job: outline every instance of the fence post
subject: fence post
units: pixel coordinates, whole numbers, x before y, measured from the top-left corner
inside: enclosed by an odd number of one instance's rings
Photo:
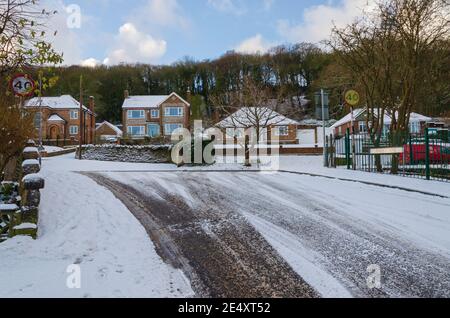
[[[410,160],[410,165],[413,165],[414,163],[414,158],[413,147],[412,140],[412,136],[410,133],[409,140],[409,144]]]
[[[426,179],[429,180],[431,179],[430,164],[430,160],[429,135],[429,129],[427,128],[425,128],[425,150],[426,156],[425,156],[426,174]]]
[[[350,164],[351,166],[350,159],[350,128],[347,128],[346,134],[345,137],[345,152],[347,168],[349,170],[351,169]]]

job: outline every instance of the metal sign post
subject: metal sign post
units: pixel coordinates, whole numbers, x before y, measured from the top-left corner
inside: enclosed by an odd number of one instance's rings
[[[352,151],[352,166],[353,170],[356,170],[356,162],[355,158],[356,154],[356,146],[354,120],[355,122],[354,113],[354,107],[358,105],[360,101],[360,96],[358,92],[354,90],[350,90],[345,93],[345,100],[346,104],[350,106],[351,110],[351,129]]]
[[[320,117],[322,121],[323,139],[323,156],[324,166],[327,167],[328,165],[327,155],[326,142],[326,121],[328,120],[329,116],[329,94],[323,89],[320,90],[320,91],[315,94],[316,112],[316,117],[319,121]]]
[[[322,116],[323,134],[323,153],[324,167],[327,167],[327,158],[326,139],[325,118],[325,106],[324,95],[324,91],[325,90],[321,89],[321,96],[322,112]]]

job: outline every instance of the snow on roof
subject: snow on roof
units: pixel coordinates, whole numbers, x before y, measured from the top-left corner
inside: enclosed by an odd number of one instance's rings
[[[345,124],[351,122],[352,118],[352,114],[350,113],[339,120],[333,125],[330,127],[333,129]],[[361,108],[357,108],[359,109],[354,109],[353,114],[353,118],[355,119],[365,112],[365,109]]]
[[[122,136],[123,135],[123,131],[116,126],[112,124],[107,121],[102,122],[104,123],[99,124],[97,128],[95,129],[97,130],[104,125],[106,125],[115,131],[118,136]]]
[[[127,98],[125,100],[122,107],[123,109],[132,108],[157,108],[164,102],[168,99],[173,96],[177,97],[185,103],[190,106],[190,104],[182,98],[176,93],[173,93],[169,95],[150,95],[134,96],[130,96]]]
[[[432,121],[432,118],[416,113],[412,112],[410,115],[410,123],[419,122],[428,122]],[[334,124],[331,128],[336,128],[347,123],[351,122],[351,113],[349,113],[341,119]],[[354,110],[354,119],[356,119],[360,116],[367,110],[363,108],[359,108]],[[384,118],[384,123],[389,125],[392,121],[391,117],[389,114],[385,113]],[[379,110],[377,110],[376,113],[379,113]],[[398,115],[398,112],[396,112],[396,115]]]
[[[43,98],[36,97],[26,101],[24,106],[25,108],[40,107],[38,106],[47,107],[53,109],[80,109],[80,103],[74,98],[70,95],[63,95],[58,97],[41,97]],[[87,107],[83,105],[83,109],[89,111]]]
[[[410,123],[425,122],[431,122],[432,120],[432,118],[416,113],[412,112],[410,115]],[[385,121],[386,124],[390,124],[392,122],[391,117],[388,116],[388,117]],[[397,113],[396,113],[397,115],[399,114]]]
[[[217,124],[216,126],[222,128],[229,128],[242,127],[240,128],[250,127],[254,126],[258,121],[261,126],[270,126],[272,125],[277,126],[296,125],[300,124],[296,121],[288,118],[276,112],[269,108],[265,107],[242,107],[237,111]]]
[[[65,120],[58,115],[56,114],[54,114],[50,116],[48,120],[48,121],[55,122],[65,122]]]

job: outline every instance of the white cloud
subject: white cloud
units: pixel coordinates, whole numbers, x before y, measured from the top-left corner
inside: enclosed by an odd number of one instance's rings
[[[259,53],[263,54],[267,52],[273,45],[264,40],[261,34],[258,34],[241,42],[235,49],[236,52],[248,54],[252,54]]]
[[[82,58],[82,50],[81,46],[82,40],[81,35],[82,29],[72,29],[68,27],[67,22],[69,16],[66,11],[66,6],[62,0],[55,1],[53,0],[44,0],[39,3],[40,7],[49,12],[57,11],[57,14],[51,15],[48,21],[46,21],[47,34],[45,39],[52,44],[56,52],[63,53],[64,60],[63,64],[68,65],[79,64]],[[53,33],[57,30],[56,37]]]
[[[316,43],[328,38],[334,25],[338,27],[342,27],[353,21],[357,17],[361,15],[362,9],[366,8],[368,4],[373,4],[374,0],[342,0],[337,3],[330,2],[327,4],[313,6],[304,10],[303,15],[303,22],[298,25],[286,20],[282,20],[278,21],[278,32],[284,39],[293,42],[301,42],[303,41]]]
[[[167,47],[166,41],[153,38],[152,36],[143,32],[139,31],[133,23],[126,23],[120,27],[118,35],[116,37],[115,44],[108,55],[108,57],[104,60],[104,64],[110,65],[124,62],[129,63],[143,62],[144,63],[152,63],[158,61],[166,53]]]
[[[236,15],[240,15],[244,14],[247,10],[243,7],[242,3],[239,2],[239,6],[236,2],[236,0],[208,0],[208,5],[219,11],[227,13],[231,13]]]
[[[276,0],[263,0],[263,8],[265,11],[269,11],[272,7],[275,1]]]
[[[189,28],[190,24],[189,20],[184,16],[183,11],[179,4],[177,0],[148,0],[144,7],[140,8],[135,11],[134,17],[139,25],[147,25],[169,27],[180,27],[181,29],[185,29]]]
[[[93,68],[100,65],[101,63],[100,61],[94,58],[89,58],[82,61],[81,61],[80,65],[85,67],[89,67]]]

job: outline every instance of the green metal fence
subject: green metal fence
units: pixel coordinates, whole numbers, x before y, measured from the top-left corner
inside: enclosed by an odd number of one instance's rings
[[[332,158],[331,166],[343,166],[349,169],[379,173],[387,173],[430,180],[436,180],[450,182],[450,143],[448,130],[434,131],[429,131],[427,128],[423,134],[408,134],[386,135],[378,139],[373,138],[368,134],[363,133],[352,135],[348,130],[345,136],[337,137],[331,141],[329,146],[330,158]]]

